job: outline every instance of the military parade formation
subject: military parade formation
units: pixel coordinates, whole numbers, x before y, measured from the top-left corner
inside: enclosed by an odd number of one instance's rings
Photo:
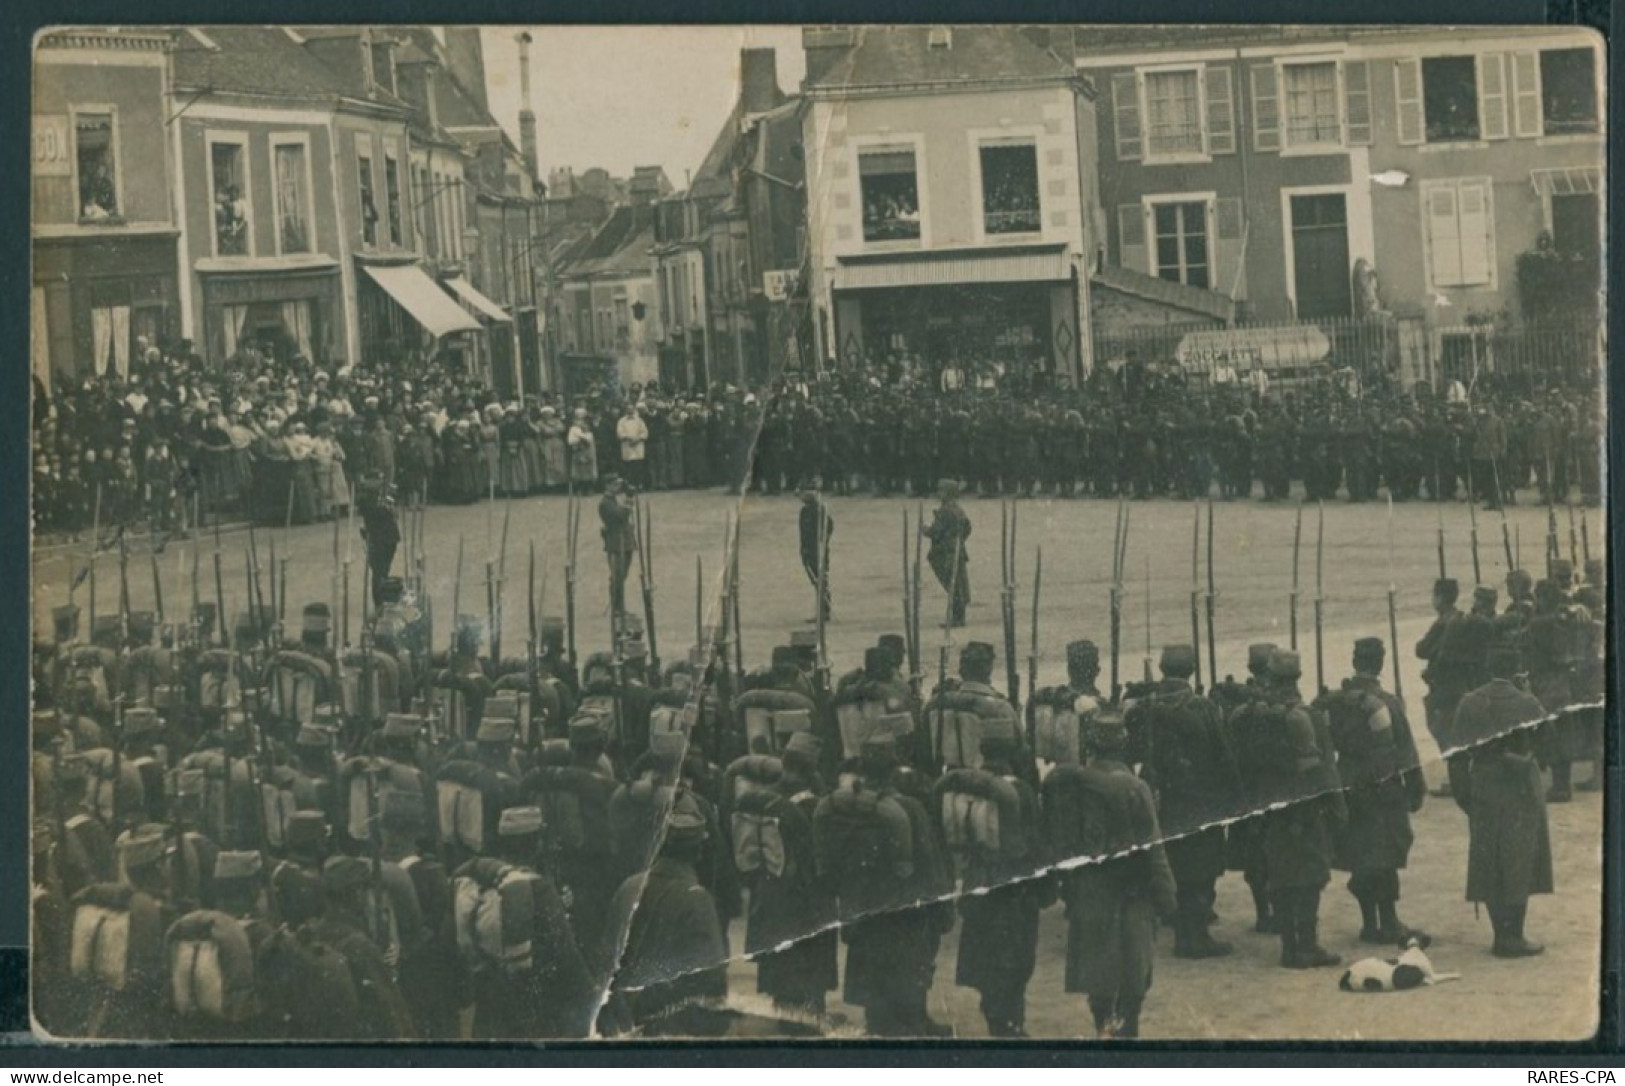
[[[1401,649],[1392,588],[1388,631],[1359,639],[1342,682],[1322,643],[1324,512],[1315,545],[1313,628],[1299,637],[1300,506],[1287,645],[1252,644],[1245,679],[1219,678],[1213,582],[1214,499],[1194,502],[1189,642],[1167,645],[1137,680],[1123,667],[1124,585],[1146,541],[1133,539],[1133,502],[1118,497],[1105,637],[1067,641],[1065,684],[1037,685],[1044,556],[1037,551],[1029,626],[1017,596],[1019,502],[1001,502],[1001,644],[953,641],[971,600],[971,522],[959,500],[975,473],[935,480],[936,508],[902,508],[900,622],[844,674],[829,659],[835,517],[811,477],[801,484],[798,551],[816,613],[753,668],[743,645],[738,518],[730,511],[713,580],[697,555],[693,642],[664,665],[655,625],[652,505],[615,473],[567,502],[561,555],[529,548],[526,575],[507,568],[512,501],[486,503],[487,559],[427,553],[425,495],[370,462],[334,509],[329,593],[304,600],[271,531],[250,529],[240,563],[196,530],[166,602],[158,549],[150,554],[153,612],[131,607],[131,582],[148,573],[123,528],[93,525],[91,555],[34,651],[33,892],[35,1015],[54,1036],[107,1038],[528,1039],[600,1036],[818,1036],[849,1029],[830,996],[863,1010],[862,1032],[879,1037],[952,1036],[927,1010],[944,938],[959,924],[953,983],[975,991],[990,1036],[1023,1038],[1044,910],[1065,906],[1065,991],[1084,998],[1096,1037],[1139,1037],[1159,924],[1172,928],[1174,956],[1220,960],[1234,949],[1213,936],[1217,882],[1239,870],[1253,896],[1255,931],[1278,937],[1285,969],[1337,966],[1320,935],[1320,898],[1337,870],[1360,907],[1360,942],[1393,948],[1428,936],[1399,919],[1400,880],[1427,791],[1397,664],[1407,650],[1425,662],[1425,725],[1446,759],[1449,794],[1468,816],[1467,899],[1487,906],[1497,957],[1540,954],[1524,930],[1529,897],[1555,889],[1545,806],[1599,786],[1603,736],[1603,575],[1583,514],[1565,549],[1550,497],[1544,578],[1524,571],[1504,519],[1507,605],[1481,576],[1474,512],[1474,597],[1464,613],[1441,553],[1433,625],[1414,650]],[[609,577],[610,644],[577,659],[579,535],[595,504]],[[940,588],[942,642],[932,670],[923,619],[926,567]],[[502,610],[518,602],[525,612],[523,654],[504,651]],[[760,1002],[742,1010],[730,959],[752,960]],[[548,613],[547,567],[563,558],[563,615]],[[429,605],[432,580],[454,585],[449,616]],[[248,605],[227,614],[228,575]],[[1024,691],[1019,640],[1029,634]]]
[[[57,381],[50,392],[36,385],[33,488],[38,531],[71,539],[94,529],[143,525],[164,536],[226,518],[276,526],[307,524],[344,514],[351,482],[376,471],[406,500],[463,506],[482,499],[595,490],[612,474],[646,491],[732,487],[772,495],[819,481],[828,493],[929,496],[939,478],[955,478],[979,496],[1193,498],[1215,489],[1227,499],[1285,500],[1297,480],[1310,500],[1373,501],[1383,487],[1394,500],[1453,501],[1468,493],[1495,505],[1532,486],[1559,503],[1574,494],[1591,507],[1600,503],[1600,414],[1596,388],[1485,375],[1468,399],[1460,386],[1443,394],[1322,378],[1281,390],[1189,384],[1183,374],[1134,360],[1096,370],[1081,389],[1050,389],[1013,364],[972,380],[953,363],[891,360],[805,380],[793,373],[762,389],[595,385],[566,396],[551,392],[505,401],[486,385],[440,368],[353,367],[330,373],[302,359],[278,365],[252,351],[216,371],[182,341],[146,348],[128,375]]]

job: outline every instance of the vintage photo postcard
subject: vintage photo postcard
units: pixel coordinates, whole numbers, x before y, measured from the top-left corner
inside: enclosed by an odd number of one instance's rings
[[[1605,47],[1583,28],[989,25],[669,26],[57,26],[36,36],[32,78],[31,997],[42,1040],[443,1042],[634,1038],[1471,1041],[1584,1040],[1598,1029],[1603,928]]]

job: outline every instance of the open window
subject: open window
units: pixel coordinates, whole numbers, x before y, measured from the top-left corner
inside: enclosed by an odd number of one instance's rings
[[[1482,138],[1478,105],[1477,62],[1472,55],[1423,58],[1421,65],[1426,142],[1451,142],[1476,141]]]
[[[385,172],[387,219],[388,228],[391,244],[398,247],[403,245],[401,191],[398,159],[386,149],[385,156]]]
[[[211,179],[215,229],[215,253],[219,256],[241,256],[250,254],[251,213],[246,193],[246,147],[242,142],[218,141],[210,144]]]
[[[371,154],[364,151],[358,154],[358,188],[363,240],[366,245],[376,245],[378,234],[377,227],[379,216],[376,206],[374,193],[373,162]]]
[[[81,222],[97,222],[119,217],[117,165],[114,143],[114,119],[111,112],[82,112],[75,115],[75,151],[78,182],[79,218]]]
[[[865,241],[915,240],[921,238],[921,220],[915,152],[912,148],[878,148],[860,152],[859,169],[863,210],[863,235]]]
[[[1037,233],[1042,229],[1036,147],[1031,141],[1026,143],[984,145],[980,149],[984,227],[985,233],[991,235]]]
[[[1588,259],[1594,261],[1601,257],[1601,212],[1598,194],[1592,193],[1555,194],[1550,195],[1551,207],[1551,234],[1553,246],[1558,252]]]
[[[1549,135],[1597,133],[1600,123],[1594,51],[1589,48],[1542,50],[1539,55],[1542,120],[1544,133]]]

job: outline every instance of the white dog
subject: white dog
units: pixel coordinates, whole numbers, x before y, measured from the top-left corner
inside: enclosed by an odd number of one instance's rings
[[[1367,958],[1354,962],[1342,975],[1338,986],[1343,990],[1353,992],[1382,992],[1407,990],[1461,978],[1459,973],[1437,973],[1424,950],[1422,941],[1414,937],[1407,940],[1406,948],[1396,959]]]

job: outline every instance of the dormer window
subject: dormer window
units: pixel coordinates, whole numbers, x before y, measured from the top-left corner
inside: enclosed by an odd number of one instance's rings
[[[399,94],[393,58],[393,42],[388,40],[372,43],[369,48],[372,73],[374,86],[393,95]]]

